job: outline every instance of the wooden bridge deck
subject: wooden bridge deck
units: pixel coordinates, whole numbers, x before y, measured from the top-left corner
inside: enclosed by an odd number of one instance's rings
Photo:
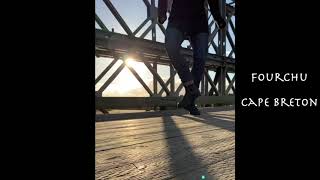
[[[158,113],[137,113],[133,115],[119,115],[115,118],[110,115],[97,115],[96,124],[96,179],[126,179],[130,180],[139,179],[179,179],[183,180],[212,179],[231,180],[235,179],[234,166],[235,148],[234,131],[234,107],[202,108],[202,116],[192,116],[182,110],[178,111],[169,111]]]

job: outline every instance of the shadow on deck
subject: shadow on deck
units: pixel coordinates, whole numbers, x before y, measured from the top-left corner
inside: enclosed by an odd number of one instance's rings
[[[192,116],[182,110],[176,111],[131,113],[125,115],[121,114],[109,115],[97,115],[96,130],[96,179],[176,179],[180,180],[197,179],[230,179],[234,179],[234,107],[220,107],[218,108],[205,108],[201,109],[203,115],[197,116]]]

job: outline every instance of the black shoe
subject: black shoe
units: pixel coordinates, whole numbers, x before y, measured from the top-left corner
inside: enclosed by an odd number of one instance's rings
[[[183,108],[186,109],[188,111],[190,111],[188,112],[192,115],[200,115],[201,114],[197,107],[193,104],[186,106]]]
[[[178,107],[179,108],[184,108],[189,106],[192,105],[194,106],[194,103],[197,97],[199,97],[201,94],[198,88],[199,87],[196,87],[193,83],[192,85],[185,87],[186,91],[186,93],[182,100],[182,101],[179,102]]]

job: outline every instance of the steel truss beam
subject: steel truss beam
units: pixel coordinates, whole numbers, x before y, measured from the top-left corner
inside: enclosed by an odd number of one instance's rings
[[[151,40],[142,39],[134,37],[129,37],[125,35],[120,34],[111,32],[105,32],[102,30],[96,29],[96,42],[95,46],[96,50],[96,56],[101,57],[106,57],[113,58],[114,55],[123,56],[127,54],[134,56],[137,54],[142,54],[146,57],[152,58],[160,64],[169,65],[171,62],[167,54],[163,43],[151,41]],[[234,69],[235,62],[233,58],[230,58],[213,54],[208,54],[206,66],[218,67],[224,64],[230,69]],[[192,63],[193,52],[185,47],[180,49],[182,55],[184,55]]]
[[[97,57],[102,57],[113,58],[113,60],[102,72],[96,79],[95,83],[97,84],[115,64],[120,59],[124,61],[100,88],[97,93],[100,97],[103,91],[107,88],[123,69],[126,66],[148,93],[152,97],[161,96],[165,92],[167,96],[177,96],[183,88],[182,82],[175,90],[175,76],[177,73],[173,67],[164,47],[164,44],[156,41],[156,26],[158,26],[163,34],[165,34],[165,27],[157,22],[157,9],[155,5],[155,0],[142,0],[147,8],[147,18],[132,32],[130,28],[126,23],[113,5],[110,0],[102,0],[128,35],[125,35],[109,31],[109,30],[96,13],[95,19],[101,30],[96,28],[96,40],[95,49]],[[235,14],[234,5],[226,4],[225,0],[218,0],[222,10],[221,15],[226,18],[227,26],[224,30],[218,29],[213,19],[209,24],[210,29],[214,27],[213,31],[209,34],[208,41],[208,47],[212,46],[216,54],[208,54],[207,61],[205,64],[205,69],[204,76],[201,82],[201,93],[205,96],[227,96],[231,89],[235,92],[235,75],[231,80],[228,73],[235,73],[235,60],[232,55],[235,55],[235,45],[231,35],[235,33],[235,27],[232,18]],[[125,60],[129,57],[144,63],[153,76],[153,92],[139,75],[139,73],[132,67],[124,63]],[[165,65],[170,67],[170,77],[165,82],[160,76],[157,71],[157,64]],[[180,48],[181,53],[187,60],[191,64],[193,60],[193,53],[191,49],[185,48]],[[146,25],[151,20],[151,24],[139,36],[138,34]],[[230,53],[226,54],[226,43],[229,42],[231,49]],[[144,39],[151,30],[152,36],[152,40]],[[215,71],[215,76],[213,80],[209,75],[209,71]],[[207,9],[208,20],[212,15]],[[214,41],[216,36],[218,39],[218,45]],[[160,90],[158,93],[158,82],[160,85]],[[230,83],[226,88],[226,82]],[[209,83],[211,87],[209,90]]]

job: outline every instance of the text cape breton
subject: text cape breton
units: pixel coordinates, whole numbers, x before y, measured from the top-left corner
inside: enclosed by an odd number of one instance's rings
[[[257,98],[245,97],[247,98],[242,98],[241,103],[242,107],[251,107],[249,106],[258,107],[262,107],[260,106],[269,107],[316,107],[318,104],[318,99],[316,98],[303,98],[295,97],[289,98],[279,97],[269,98],[271,97],[263,98]],[[259,82],[264,82],[268,83],[269,82],[303,82],[307,81],[308,75],[307,73],[252,73],[251,76],[251,81],[252,83]]]

